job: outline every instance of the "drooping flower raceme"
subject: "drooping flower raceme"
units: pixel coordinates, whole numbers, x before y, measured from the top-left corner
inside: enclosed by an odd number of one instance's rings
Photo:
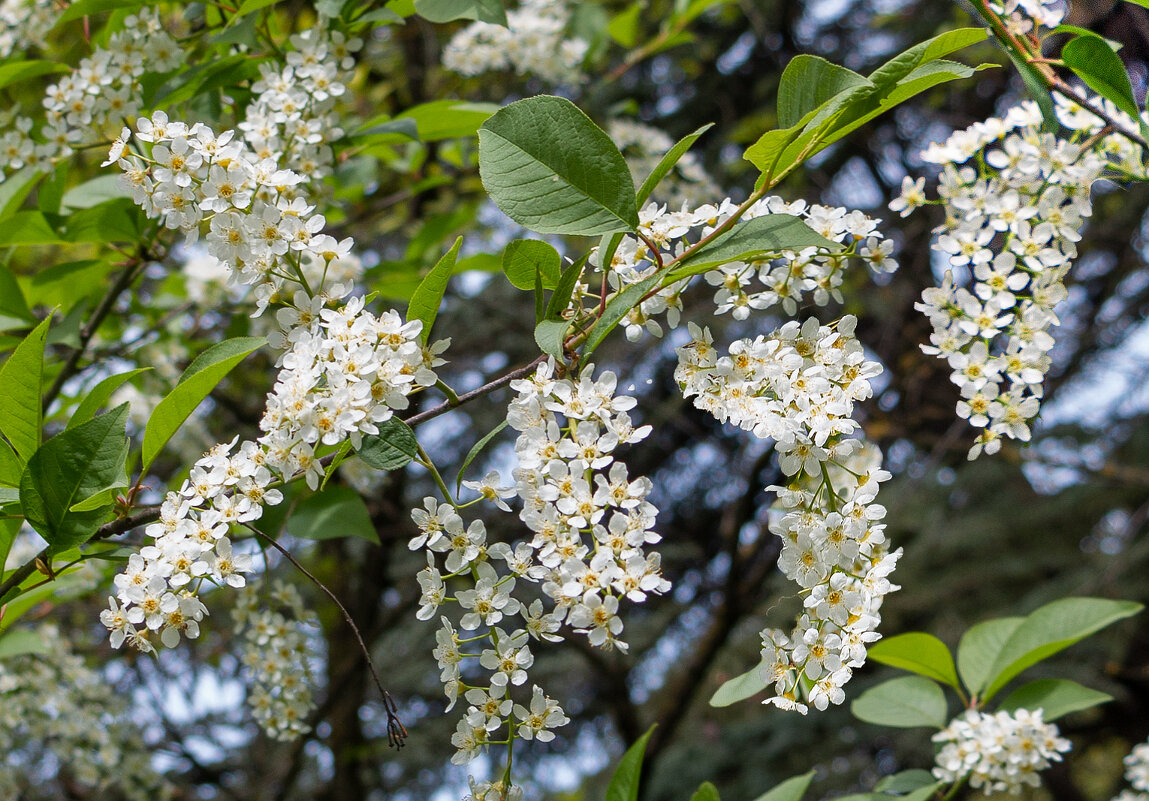
[[[314,612],[306,608],[298,591],[293,585],[277,581],[266,594],[249,586],[241,593],[233,613],[233,620],[243,641],[242,661],[252,677],[253,686],[248,695],[248,703],[256,720],[273,739],[292,740],[308,731],[307,716],[314,707],[311,688],[310,646],[307,640],[307,629],[318,630],[318,621]],[[274,608],[265,607],[269,597],[275,604]]]
[[[932,737],[933,741],[945,744],[937,755],[933,775],[941,781],[951,783],[967,778],[972,789],[981,789],[987,795],[997,792],[1019,793],[1024,785],[1040,786],[1039,772],[1062,759],[1062,754],[1069,751],[1073,744],[1061,737],[1057,726],[1043,721],[1042,710],[1017,709],[1011,712],[1002,711],[992,714],[969,709]]]
[[[880,483],[891,476],[880,468],[881,452],[858,437],[859,424],[851,417],[854,403],[871,396],[870,379],[882,371],[880,364],[867,359],[854,333],[857,318],[846,316],[833,326],[822,326],[813,317],[801,325],[791,322],[769,335],[733,342],[727,355],[719,356],[708,332],[690,324],[694,340],[680,349],[675,377],[687,398],[719,419],[775,441],[781,469],[791,480],[785,487],[768,487],[779,495],[770,529],[784,542],[778,567],[802,588],[805,609],[790,634],[770,627],[762,632],[763,676],[777,693],[765,703],[806,713],[807,702],[822,710],[845,699],[841,688],[866,659],[866,643],[876,640],[883,597],[897,588],[887,580],[902,551],[889,552],[884,533],[885,509],[875,502]],[[799,697],[804,679],[813,684],[805,699]]]
[[[580,38],[566,38],[565,34],[571,14],[569,0],[523,0],[517,9],[506,11],[507,26],[477,21],[455,34],[443,50],[443,66],[468,77],[491,71],[511,69],[522,75],[530,75],[552,84],[576,85],[585,79],[581,66],[589,45]]]
[[[961,390],[956,413],[982,431],[969,456],[997,452],[1003,437],[1029,441],[1031,420],[1037,415],[1054,340],[1050,330],[1059,323],[1055,307],[1068,296],[1064,281],[1076,255],[1080,231],[1092,211],[1090,189],[1105,174],[1144,175],[1139,148],[1119,134],[1110,134],[1084,149],[1084,140],[1103,130],[1104,121],[1058,96],[1058,117],[1073,133],[1067,140],[1041,131],[1042,117],[1032,101],[1011,109],[1005,116],[979,123],[926,150],[922,158],[943,167],[938,192],[947,215],[933,248],[946,256],[949,267],[940,286],[926,290],[916,307],[929,317],[934,330],[924,351],[947,361],[952,369],[951,379]],[[907,214],[924,203],[923,180],[904,179],[903,195],[890,206]],[[1116,108],[1106,108],[1117,120],[1124,117]]]
[[[456,624],[443,615],[434,652],[451,705],[461,696],[470,704],[452,739],[457,764],[470,761],[493,741],[505,742],[504,727],[521,740],[550,741],[553,730],[569,721],[561,706],[534,684],[529,696],[522,696],[534,661],[531,640],[557,641],[563,624],[598,647],[624,649],[622,606],[668,591],[669,583],[661,576],[659,554],[645,552],[645,546],[660,541],[653,528],[658,510],[646,499],[653,485],[646,477],[633,478],[614,454],[618,447],[644,439],[650,427],[636,427],[628,414],[635,399],[616,394],[616,376],[608,372],[595,377],[590,365],[576,378],[556,378],[554,363],[543,363],[532,376],[511,383],[517,393],[508,410],[508,425],[518,432],[513,487],[499,487],[497,474],[463,484],[505,512],[509,498],[516,496],[524,503],[519,517],[533,533],[531,539],[512,544],[487,542],[487,530],[480,519],[464,523],[458,503],[427,498],[411,515],[420,532],[408,545],[427,552],[428,566],[417,576],[422,592],[417,617],[430,620],[446,602],[456,602],[463,613]],[[475,797],[493,797],[474,791]]]
[[[197,594],[203,584],[245,586],[244,574],[252,570],[249,556],[232,550],[230,526],[258,521],[265,505],[279,504],[283,494],[273,486],[301,477],[315,490],[325,473],[317,448],[355,443],[408,404],[407,396],[438,381],[434,371],[446,342],[422,345],[420,321],[406,323],[392,310],[378,316],[366,309],[362,297],[347,298],[348,286],[310,287],[298,267],[304,254],[325,263],[350,250],[351,239],[338,242],[322,232],[324,221],[302,198],[287,199],[280,191],[305,179],[253,154],[230,130],[219,135],[202,125],[186,126],[159,113],[139,121],[137,137],[145,143],[145,154],[128,153],[129,131],[113,146],[110,160],[117,160],[137,202],[151,215],[195,239],[201,226],[209,227],[209,250],[261,290],[263,307],[276,298],[286,304],[275,315],[281,329],[274,342],[287,350],[278,358],[279,373],[260,422],[261,435],[257,440],[216,445],[197,461],[179,489],[168,493],[159,520],[145,529],[154,542],[130,558],[127,570],[116,579],[117,596],[101,616],[117,648],[125,641],[142,650],[154,649],[153,634],[166,646],[175,647],[181,636],[196,637],[206,609]],[[304,287],[288,295],[287,286]],[[271,191],[265,201],[253,197]]]

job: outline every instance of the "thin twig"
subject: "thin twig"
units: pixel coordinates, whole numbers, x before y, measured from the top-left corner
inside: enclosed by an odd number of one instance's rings
[[[247,522],[244,526],[266,541],[277,550],[297,569],[325,593],[339,609],[344,619],[352,631],[360,647],[372,678],[381,694],[387,715],[387,722],[389,745],[393,747],[402,748],[408,733],[398,717],[396,705],[388,691],[383,687],[366,644],[363,639],[359,630],[348,611],[333,592],[297,561],[277,540]]]

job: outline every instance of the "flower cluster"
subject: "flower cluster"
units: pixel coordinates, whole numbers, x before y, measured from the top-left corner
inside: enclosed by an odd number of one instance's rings
[[[1125,778],[1130,784],[1133,790],[1124,790],[1112,801],[1149,801],[1149,741],[1138,745],[1124,758],[1125,770]]]
[[[55,24],[60,11],[54,0],[0,0],[0,60],[6,59],[14,53],[33,46],[44,47],[46,35]]]
[[[1041,710],[1018,709],[1011,712],[999,711],[995,715],[969,709],[932,737],[933,741],[945,744],[937,755],[933,775],[941,781],[952,783],[967,778],[972,788],[983,790],[986,795],[1004,791],[1019,793],[1023,785],[1040,786],[1039,773],[1071,749],[1071,742],[1061,737],[1057,725],[1044,723]]]
[[[315,181],[309,185],[313,190],[320,186],[319,181],[331,174],[334,158],[330,144],[343,136],[339,115],[333,111],[338,100],[346,91],[345,83],[355,65],[353,54],[363,46],[360,38],[349,39],[339,32],[327,30],[325,19],[321,18],[318,25],[289,37],[293,49],[285,54],[286,63],[268,62],[260,65],[261,77],[252,86],[255,97],[238,126],[258,161],[268,158]]]
[[[607,129],[609,136],[625,157],[636,186],[652,174],[661,159],[674,145],[673,140],[659,129],[633,121],[619,118],[611,121]],[[678,160],[669,174],[660,181],[653,194],[654,198],[673,208],[701,205],[705,200],[720,195],[720,190],[692,153],[687,152]]]
[[[567,39],[564,35],[570,18],[569,0],[523,0],[519,7],[506,13],[508,23],[506,27],[484,22],[475,22],[455,34],[443,51],[443,66],[466,76],[475,76],[491,71],[514,69],[518,74],[534,76],[548,83],[574,85],[585,79],[581,69],[589,44],[578,38]]]
[[[212,448],[195,463],[179,490],[167,494],[159,520],[145,531],[155,541],[130,558],[127,570],[116,579],[117,595],[101,616],[115,648],[127,641],[141,650],[152,650],[151,633],[158,632],[163,645],[174,648],[181,636],[196,637],[206,609],[196,596],[203,583],[243,587],[251,558],[232,551],[229,527],[259,520],[265,505],[279,504],[283,494],[273,486],[302,477],[315,490],[326,471],[316,451],[323,446],[358,445],[364,434],[378,434],[377,425],[408,405],[407,395],[437,382],[434,369],[447,342],[422,345],[422,322],[405,323],[393,310],[378,316],[365,308],[363,297],[346,298],[348,287],[318,283],[319,293],[312,292],[301,269],[301,253],[327,264],[353,247],[350,238],[339,242],[321,232],[324,220],[300,197],[289,200],[279,192],[305,178],[277,167],[271,159],[257,160],[231,130],[219,136],[200,123],[190,127],[159,113],[139,121],[137,138],[151,145],[151,156],[125,155],[128,133],[113,146],[110,161],[118,159],[137,201],[146,211],[194,237],[205,210],[209,216],[208,248],[232,248],[227,260],[241,270],[260,259],[296,274],[276,277],[275,292],[289,279],[305,288],[284,301],[275,318],[283,330],[272,338],[283,348],[277,379],[260,422],[262,435],[235,448],[238,438]],[[260,298],[264,306],[273,299],[269,292]]]
[[[250,673],[253,687],[248,696],[248,702],[257,721],[271,738],[281,740],[292,740],[309,731],[305,720],[314,706],[310,684],[311,675],[306,627],[317,628],[318,622],[313,611],[306,609],[298,591],[293,585],[276,581],[267,593],[262,593],[249,586],[241,593],[233,613],[236,630],[243,640],[242,662]],[[275,608],[265,608],[268,596],[274,602]]]
[[[796,314],[799,303],[809,298],[822,307],[832,300],[843,301],[840,290],[846,265],[854,258],[863,259],[875,272],[888,273],[898,268],[891,256],[894,242],[882,238],[876,221],[857,211],[796,202],[790,204],[777,197],[768,197],[751,204],[741,219],[750,220],[774,214],[785,214],[800,217],[812,230],[843,247],[809,247],[797,252],[783,250],[756,261],[735,261],[720,265],[704,274],[705,282],[715,288],[714,301],[718,315],[729,312],[737,320],[746,320],[753,310],[764,310],[780,305],[787,314]],[[739,206],[727,198],[719,204],[668,212],[667,207],[651,203],[640,212],[640,237],[624,236],[606,269],[609,286],[619,292],[654,275],[663,266],[679,256],[693,243],[686,236],[704,237],[729,220]],[[678,327],[682,305],[681,296],[693,278],[684,278],[659,289],[634,308],[622,321],[631,342],[640,339],[644,330],[661,337],[663,325],[655,318],[663,314],[670,329]]]
[[[806,713],[808,705],[799,698],[800,688],[809,685],[807,701],[819,709],[844,701],[843,686],[866,659],[866,643],[876,640],[883,597],[897,588],[888,579],[902,551],[889,552],[884,533],[885,508],[875,502],[880,483],[891,476],[880,468],[881,453],[855,436],[860,426],[851,417],[854,403],[871,396],[870,379],[882,370],[878,363],[868,360],[854,334],[856,319],[848,315],[833,326],[822,326],[813,317],[801,325],[792,320],[770,335],[733,342],[728,355],[719,357],[708,333],[691,324],[693,341],[678,349],[679,364],[674,375],[687,398],[719,419],[775,441],[782,472],[791,479],[787,486],[767,488],[778,492],[777,509],[769,528],[784,542],[778,567],[802,588],[805,609],[790,634],[771,628],[762,631],[763,676],[777,694],[765,702]]]
[[[508,410],[508,424],[519,433],[514,487],[500,487],[497,472],[463,485],[507,512],[506,500],[516,496],[524,503],[519,517],[533,533],[532,539],[512,545],[487,542],[487,530],[480,519],[465,525],[456,503],[442,504],[430,497],[411,515],[420,532],[409,544],[412,549],[426,549],[429,565],[417,576],[422,590],[419,619],[430,619],[445,601],[455,601],[463,613],[457,625],[463,632],[482,632],[462,639],[451,620],[443,616],[434,652],[450,703],[463,694],[469,706],[452,739],[457,764],[472,760],[491,742],[510,742],[515,737],[546,742],[553,738],[552,730],[569,721],[559,704],[534,685],[529,698],[517,703],[511,696],[515,687],[525,686],[534,660],[529,640],[557,641],[563,623],[598,647],[626,649],[618,606],[624,598],[635,603],[670,589],[661,575],[659,554],[644,552],[644,546],[660,540],[652,529],[658,511],[646,498],[653,486],[647,478],[632,479],[614,453],[618,446],[643,440],[650,428],[634,426],[628,413],[635,399],[615,394],[616,378],[609,371],[595,379],[589,365],[578,379],[555,377],[553,363],[547,362],[531,376],[511,383],[517,393]],[[529,601],[515,591],[537,584],[543,596]],[[480,685],[468,673],[473,658],[487,674]],[[491,786],[471,790],[475,798],[495,797]],[[466,643],[487,641],[480,651],[463,650]],[[506,739],[493,739],[505,725],[512,732]],[[522,626],[507,632],[514,615],[521,618]],[[448,583],[465,584],[448,598]],[[442,556],[445,574],[437,565]]]
[[[13,799],[33,797],[30,789],[38,788],[47,798],[56,777],[53,765],[61,768],[60,783],[91,788],[96,795],[111,794],[136,801],[170,798],[173,789],[165,785],[152,766],[152,756],[141,737],[139,728],[128,719],[125,698],[109,690],[107,678],[85,666],[79,657],[71,653],[66,641],[55,628],[43,627],[35,633],[42,641],[51,643],[51,655],[31,654],[9,656],[0,661],[0,797]],[[57,798],[75,794],[63,786],[54,788]]]
[[[181,56],[179,46],[160,24],[158,11],[144,10],[125,19],[123,29],[113,35],[107,47],[97,48],[92,55],[83,59],[77,68],[47,90],[44,100],[45,122],[38,137],[32,135],[34,124],[30,117],[18,117],[0,139],[0,152],[3,156],[0,179],[28,165],[45,172],[52,170],[52,160],[71,155],[74,147],[99,141],[121,127],[126,121],[139,113],[142,90],[138,81],[146,70],[164,72],[179,65]]]
[[[938,191],[947,214],[933,248],[945,256],[949,267],[940,286],[927,289],[916,307],[929,317],[934,330],[925,352],[946,360],[952,369],[951,379],[960,389],[957,415],[983,431],[970,451],[970,458],[999,450],[1002,437],[1030,440],[1029,421],[1038,413],[1054,340],[1049,330],[1059,322],[1054,307],[1068,296],[1063,281],[1072,265],[1084,220],[1091,214],[1090,187],[1110,168],[1141,171],[1138,148],[1120,135],[1109,135],[1090,148],[1082,140],[1100,131],[1105,123],[1085,110],[1059,100],[1059,118],[1075,132],[1068,140],[1041,131],[1042,117],[1032,101],[1013,108],[1004,116],[979,123],[924,151],[924,160],[944,166]],[[925,202],[924,179],[905,179],[902,196],[890,206],[906,214]]]

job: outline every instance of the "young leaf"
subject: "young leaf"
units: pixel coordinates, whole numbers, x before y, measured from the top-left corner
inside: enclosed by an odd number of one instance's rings
[[[681,139],[663,156],[647,178],[643,182],[637,193],[637,205],[641,207],[651,195],[657,186],[670,172],[677,163],[706,131],[713,127],[714,123],[708,123]],[[614,248],[610,248],[608,256],[613,256]]]
[[[311,496],[298,504],[288,519],[286,525],[287,534],[301,539],[324,540],[353,536],[378,544],[379,538],[364,502],[360,495],[349,487],[333,485]]]
[[[23,469],[23,461],[19,459],[8,443],[0,437],[0,485],[14,487],[19,484],[19,478]]]
[[[714,707],[725,707],[751,697],[763,691],[768,683],[762,679],[760,666],[756,665],[749,671],[723,683],[710,699],[709,704]]]
[[[97,14],[106,11],[124,8],[134,8],[151,4],[156,4],[159,0],[78,0],[71,2],[54,24],[57,26],[85,16]]]
[[[912,676],[890,680],[871,688],[856,698],[851,705],[851,713],[860,720],[886,726],[907,728],[925,726],[944,728],[947,720],[947,704],[942,690],[936,683],[923,677]]]
[[[1002,645],[993,661],[983,699],[987,701],[1014,677],[1027,668],[1119,620],[1132,616],[1144,608],[1138,603],[1095,598],[1066,598],[1044,605],[1025,618]]]
[[[72,428],[91,419],[100,408],[104,406],[115,391],[122,385],[135,376],[152,368],[145,367],[108,377],[97,384],[83,399],[73,413],[67,424],[67,428]]]
[[[42,419],[41,394],[44,348],[50,322],[50,317],[43,321],[19,344],[0,369],[0,430],[12,446],[22,463],[27,461],[40,444]]]
[[[982,622],[968,629],[960,640],[957,653],[957,665],[960,676],[971,695],[979,694],[988,681],[994,660],[1004,644],[1023,621],[1022,617],[1005,617]]]
[[[501,423],[481,438],[470,450],[466,456],[458,472],[456,479],[456,492],[459,491],[466,469],[471,463],[482,451],[491,440],[507,427],[508,422],[504,419]]]
[[[590,331],[583,352],[584,357],[589,356],[606,337],[643,297],[660,282],[662,276],[655,274],[628,286],[608,301],[605,309]]]
[[[543,95],[514,102],[490,117],[479,130],[479,160],[481,181],[496,206],[516,222],[538,233],[593,235],[636,229],[638,218],[634,185],[625,160],[609,137],[569,100]]]
[[[1066,43],[1061,52],[1062,61],[1089,87],[1113,103],[1136,121],[1140,121],[1140,112],[1125,65],[1121,59],[1105,39],[1091,32],[1085,32]]]
[[[653,731],[653,726],[638,739],[626,752],[621,759],[610,781],[604,801],[637,801],[643,758],[646,745]]]
[[[707,781],[702,784],[691,797],[690,801],[721,801],[717,788],[711,783]]]
[[[125,431],[128,407],[124,404],[77,427],[66,430],[45,442],[29,459],[20,481],[20,497],[26,519],[48,543],[53,553],[77,546],[86,541],[106,519],[110,505],[84,511],[72,511],[73,506],[117,484],[123,485],[129,443]]]
[[[846,68],[834,64],[821,57],[803,54],[791,59],[783,72],[779,85],[777,102],[779,126],[787,128],[796,125],[803,117],[843,91],[865,85],[874,86],[870,80]]]
[[[999,705],[999,709],[1009,711],[1023,708],[1031,710],[1042,709],[1044,721],[1050,722],[1070,713],[1091,708],[1114,699],[1109,695],[1083,686],[1075,682],[1062,679],[1041,679],[1026,684],[1013,691]]]
[[[6,564],[12,545],[23,524],[23,519],[17,518],[0,518],[0,566]],[[0,577],[4,572],[0,567]]]
[[[536,325],[534,336],[536,343],[543,352],[559,361],[564,360],[563,345],[570,322],[560,319],[544,319]]]
[[[954,662],[949,650],[943,642],[930,634],[914,632],[882,639],[869,649],[868,656],[877,662],[916,673],[958,688],[959,684]]]
[[[463,238],[459,236],[447,253],[443,255],[419,285],[411,299],[407,314],[408,321],[421,320],[423,327],[420,335],[422,342],[426,343],[437,315],[450,278],[453,273]]]
[[[394,416],[378,425],[379,435],[364,435],[358,454],[365,463],[377,469],[390,471],[402,468],[418,456],[418,444],[413,430],[404,422]]]
[[[505,11],[501,0],[414,0],[415,12],[432,23],[444,23],[459,19],[471,19],[506,27],[508,23]]]
[[[569,305],[573,292],[587,260],[588,256],[584,255],[577,262],[563,270],[557,285],[547,305],[545,317],[553,319],[559,318]]]
[[[251,353],[266,343],[265,339],[257,337],[239,337],[216,344],[197,357],[182,374],[178,383],[157,405],[146,425],[142,446],[142,472],[146,472],[158,454],[187,418],[230,371]]]
[[[557,286],[561,273],[561,256],[552,246],[539,240],[516,240],[507,245],[502,258],[502,270],[512,285],[521,290],[532,291],[535,287],[535,279],[538,274],[544,289],[552,290]]]
[[[766,793],[758,797],[755,801],[800,801],[814,778],[814,770],[805,774],[787,779]]]
[[[735,261],[748,261],[785,250],[799,251],[810,246],[831,251],[841,250],[843,246],[820,235],[799,218],[789,214],[770,214],[740,222],[711,242],[694,252],[672,269],[669,278],[672,282],[688,276],[708,271],[720,265]]]

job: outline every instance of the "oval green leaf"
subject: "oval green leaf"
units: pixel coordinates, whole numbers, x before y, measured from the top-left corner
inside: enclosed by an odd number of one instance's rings
[[[183,373],[174,389],[158,403],[146,426],[142,446],[142,473],[146,471],[165,445],[195,409],[232,369],[251,353],[266,343],[266,339],[259,337],[241,337],[227,340],[210,347],[196,358]]]
[[[890,680],[869,689],[852,702],[851,711],[858,719],[875,724],[903,728],[927,726],[942,729],[947,723],[947,705],[943,691],[934,681],[922,677],[912,676]]]
[[[447,253],[443,255],[431,270],[423,279],[415,291],[409,303],[407,317],[408,321],[419,320],[424,324],[420,336],[422,342],[426,343],[442,302],[450,278],[453,273],[463,238],[459,236]]]
[[[1105,39],[1091,32],[1086,32],[1066,43],[1061,52],[1062,61],[1089,87],[1112,102],[1121,110],[1132,117],[1136,121],[1140,121],[1140,112],[1125,65]]]
[[[561,273],[561,257],[557,250],[546,242],[525,239],[512,241],[504,251],[502,261],[502,270],[512,285],[521,290],[531,291],[535,289],[535,278],[536,274],[540,277],[542,287],[551,291],[557,286]]]
[[[959,684],[954,661],[947,646],[939,639],[927,633],[913,632],[882,639],[873,645],[868,652],[868,657],[880,663],[919,674],[957,688]]]
[[[1025,684],[1012,692],[999,704],[999,709],[1009,711],[1020,709],[1043,710],[1043,719],[1047,722],[1055,720],[1073,712],[1084,710],[1113,700],[1111,696],[1066,679],[1042,679]]]
[[[764,690],[768,684],[762,678],[760,665],[744,673],[723,683],[710,699],[709,704],[714,707],[725,707],[754,696]]]
[[[50,322],[50,318],[43,321],[19,344],[0,369],[0,387],[4,388],[0,395],[0,432],[8,439],[23,465],[39,446],[42,421],[41,392],[44,348]]]
[[[653,731],[653,726],[638,739],[624,754],[611,778],[604,801],[637,801],[643,760],[646,745]]]
[[[394,416],[378,425],[379,435],[365,435],[357,452],[361,459],[368,465],[377,469],[390,471],[402,468],[418,456],[418,444],[414,432],[409,425]]]
[[[479,160],[482,183],[495,205],[516,222],[538,233],[593,235],[636,229],[638,218],[634,183],[624,158],[609,137],[569,100],[543,95],[514,102],[493,115],[479,128]]]
[[[298,504],[286,522],[286,533],[301,539],[322,540],[350,537],[356,537],[378,544],[379,538],[362,497],[351,488],[342,486],[331,486],[311,496]]]
[[[814,770],[805,774],[788,779],[756,799],[756,801],[800,801],[814,778]]]

